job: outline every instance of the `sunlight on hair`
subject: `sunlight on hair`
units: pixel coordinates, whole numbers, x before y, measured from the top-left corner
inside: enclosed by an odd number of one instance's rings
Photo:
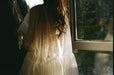
[[[42,1],[44,0],[25,0],[28,6],[31,8],[37,5],[45,3]]]

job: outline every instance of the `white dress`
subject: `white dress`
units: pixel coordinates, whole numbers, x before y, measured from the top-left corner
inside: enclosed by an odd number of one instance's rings
[[[76,60],[74,54],[72,52],[71,36],[70,34],[70,28],[68,25],[67,30],[65,35],[62,35],[62,39],[61,43],[59,39],[56,39],[57,45],[53,43],[52,49],[57,49],[58,46],[58,51],[56,52],[50,52],[49,50],[42,52],[40,52],[42,50],[37,50],[37,49],[31,52],[28,52],[24,59],[22,67],[20,71],[20,75],[78,75],[78,70]],[[28,13],[23,22],[20,26],[18,30],[18,32],[22,34],[26,34],[27,28],[28,28],[27,24],[28,26],[27,22],[29,18],[29,13]],[[41,53],[42,53],[43,57],[44,55],[44,61],[43,58],[40,58]],[[57,30],[55,34],[58,34],[58,32]],[[67,22],[67,17],[66,20]],[[47,58],[46,56],[47,54]]]

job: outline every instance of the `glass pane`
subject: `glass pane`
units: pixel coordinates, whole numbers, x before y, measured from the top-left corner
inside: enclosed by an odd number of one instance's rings
[[[42,4],[43,4],[43,0],[25,0],[28,6],[28,10],[29,9],[37,5]]]
[[[80,39],[87,40],[98,40],[113,41],[113,0],[76,0],[76,9],[77,25],[77,40],[82,40]]]
[[[79,71],[79,75],[113,75],[113,53],[111,52],[104,52],[90,51],[84,50],[80,50],[76,53],[75,54],[78,66]]]

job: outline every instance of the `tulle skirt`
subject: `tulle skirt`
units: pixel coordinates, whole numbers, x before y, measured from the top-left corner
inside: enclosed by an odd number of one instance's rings
[[[32,56],[31,58],[31,53],[27,53],[26,57],[25,58],[22,66],[20,71],[20,75],[78,75],[78,72],[76,60],[73,53],[64,55],[64,56],[61,57],[63,58],[57,57],[54,59],[48,62],[42,63],[44,64],[38,63],[32,59],[34,58]]]

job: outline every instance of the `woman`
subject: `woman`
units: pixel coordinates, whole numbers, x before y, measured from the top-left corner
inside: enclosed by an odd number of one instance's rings
[[[71,41],[70,28],[68,18],[67,10],[66,5],[66,1],[60,0],[44,0],[44,4],[42,5],[38,5],[32,8],[25,18],[23,22],[20,26],[18,30],[18,33],[24,37],[23,39],[24,43],[23,44],[25,49],[29,51],[28,52],[24,60],[20,73],[20,75],[78,75],[78,73],[76,61],[74,56],[72,52],[72,46]]]

